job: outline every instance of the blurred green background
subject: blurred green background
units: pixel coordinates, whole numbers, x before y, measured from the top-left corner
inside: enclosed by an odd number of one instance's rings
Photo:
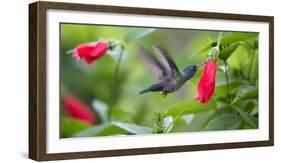
[[[152,72],[143,59],[137,49],[141,45],[149,49],[157,42],[168,51],[181,71],[189,64],[198,64],[206,60],[209,50],[215,45],[219,32],[211,31],[180,29],[159,29],[111,26],[70,24],[61,24],[60,37],[60,67],[61,99],[63,100],[65,94],[73,94],[91,108],[97,120],[94,125],[82,127],[80,122],[74,123],[61,104],[61,137],[84,136],[96,136],[132,134],[136,134],[140,132],[131,132],[130,128],[137,129],[143,127],[152,133],[156,133],[155,128],[170,126],[169,132],[181,132],[211,130],[240,129],[251,129],[258,128],[258,50],[258,33],[224,32],[220,51],[226,50],[227,59],[219,59],[217,63],[217,80],[215,93],[213,99],[208,105],[198,104],[194,99],[197,95],[197,85],[203,69],[199,69],[195,76],[176,92],[164,97],[159,93],[150,93],[139,95],[139,92],[157,81],[157,77]],[[118,53],[107,54],[100,58],[93,64],[89,65],[82,61],[78,61],[66,53],[80,44],[93,42],[98,40],[117,40],[122,42],[126,50],[122,57],[117,82],[114,78],[117,63]],[[177,105],[184,103],[190,109],[179,116],[180,111]],[[224,69],[228,70],[230,92],[227,92],[227,87]],[[232,105],[237,96],[239,101]],[[244,94],[238,91],[245,88]],[[169,111],[174,108],[173,114]],[[116,125],[119,129],[115,131]],[[168,125],[164,123],[173,123]]]

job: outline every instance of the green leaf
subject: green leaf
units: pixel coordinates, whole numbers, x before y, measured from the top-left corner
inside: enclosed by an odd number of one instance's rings
[[[244,111],[238,107],[234,106],[233,106],[238,112],[246,123],[251,127],[255,129],[258,127],[258,122],[257,118],[253,117],[252,115],[248,114]]]
[[[108,122],[108,118],[109,114],[108,105],[105,103],[99,100],[94,100],[92,103],[92,105],[96,113],[98,114],[101,121],[102,122],[104,122],[102,123]]]
[[[246,49],[249,54],[251,54],[253,50],[257,50],[258,48],[258,37],[254,37],[254,38],[248,40],[240,41],[240,43],[242,46],[243,47]]]
[[[214,100],[210,100],[208,104],[202,104],[199,102],[193,99],[189,99],[184,101],[183,101],[168,109],[164,112],[164,115],[165,117],[170,115],[174,117],[178,116],[180,113],[181,115],[195,113],[201,112],[208,111],[211,109],[215,109],[216,107],[216,102]]]
[[[238,102],[245,99],[250,99],[257,98],[258,96],[258,88],[255,86],[245,86],[247,87],[243,87],[237,92],[236,96],[232,102],[231,105],[233,105]]]
[[[112,122],[113,125],[118,126],[118,127],[123,129],[127,131],[132,134],[150,134],[152,133],[152,129],[148,127],[141,126],[134,124],[125,123],[121,122]]]
[[[256,53],[252,54],[254,55],[253,58],[252,65],[250,71],[251,73],[249,74],[250,80],[253,84],[254,83],[258,80],[258,55],[256,50]]]
[[[130,31],[125,35],[124,40],[127,43],[131,43],[129,42],[135,41],[144,37],[147,35],[148,35],[155,31],[157,29],[145,28],[137,28],[139,29],[134,29]]]
[[[168,133],[173,129],[175,121],[174,120],[172,116],[167,116],[169,117],[165,117],[163,120],[163,125],[164,129],[163,133]]]
[[[239,32],[234,32],[232,33],[231,33],[225,36],[221,39],[220,45],[224,46],[226,45],[230,45],[236,43],[240,43],[242,41],[248,40],[254,38],[258,36],[258,34],[256,33]],[[213,42],[208,45],[193,55],[195,55],[200,54],[206,51],[211,49],[211,48],[216,46],[217,44],[216,40],[215,42]],[[234,49],[233,52],[235,51]],[[234,48],[233,46],[232,48]]]
[[[254,33],[242,32],[233,32],[223,37],[221,41],[221,45],[231,44],[242,41],[248,40],[258,36],[258,33]]]
[[[117,121],[132,122],[134,121],[134,116],[132,115],[133,114],[120,108],[112,108],[110,109],[109,110],[109,117],[110,121]]]
[[[215,91],[215,95],[218,96],[223,96],[227,95],[227,82],[226,82],[224,77],[222,78],[220,78],[223,80],[219,80],[221,79],[219,78],[217,80]],[[240,80],[232,79],[230,79],[229,82],[229,89],[232,90],[236,89],[237,88],[243,84]]]
[[[208,124],[201,130],[205,131],[224,130],[230,130],[237,129],[241,120],[240,116],[239,116],[235,114],[231,114],[227,113],[228,114],[223,114],[214,118],[215,119],[210,120]]]
[[[126,131],[115,126],[110,123],[103,123],[105,124],[101,124],[88,129],[75,134],[74,137],[84,137],[101,136],[118,135],[127,134],[127,132]]]
[[[82,137],[101,136],[118,135],[131,134],[152,134],[152,129],[148,127],[140,126],[135,124],[131,124],[122,122],[108,122],[110,123],[105,123],[88,129],[80,132],[74,135],[76,137]]]
[[[73,118],[67,117],[61,117],[61,136],[64,137],[70,137],[75,133],[86,129],[90,127],[90,124],[87,123],[83,121],[78,120]]]
[[[241,43],[234,43],[229,46],[221,50],[218,56],[219,58],[223,60],[227,60],[230,55],[237,49],[240,44]]]
[[[215,116],[216,116],[216,110],[210,110],[210,111],[194,114],[194,116],[192,120],[189,125],[188,131],[190,132],[195,131],[199,131],[205,126],[206,126],[209,121]]]
[[[231,55],[227,60],[228,68],[229,66],[230,70],[238,76],[239,75],[241,75],[242,71],[243,71],[245,66],[243,66],[249,63],[246,63],[250,60],[249,57],[249,55],[246,49],[241,47],[240,45]]]
[[[168,132],[171,133],[186,132],[188,131],[188,127],[189,127],[187,123],[183,117],[182,115],[180,119],[179,117],[173,124],[173,128]]]

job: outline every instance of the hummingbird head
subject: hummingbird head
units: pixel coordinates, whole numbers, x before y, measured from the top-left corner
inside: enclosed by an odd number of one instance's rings
[[[186,81],[187,80],[191,79],[196,72],[197,72],[198,66],[196,65],[190,65],[186,67],[183,71],[183,77]]]

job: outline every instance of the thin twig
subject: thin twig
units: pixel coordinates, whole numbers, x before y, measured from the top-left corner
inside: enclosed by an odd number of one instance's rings
[[[118,89],[118,78],[120,66],[122,58],[124,52],[124,48],[122,47],[120,48],[122,48],[118,58],[115,70],[114,77],[113,85],[114,93],[112,95],[113,102],[115,98],[116,100],[116,96],[118,92],[117,93]]]

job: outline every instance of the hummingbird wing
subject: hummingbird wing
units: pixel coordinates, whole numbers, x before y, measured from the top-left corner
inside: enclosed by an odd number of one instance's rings
[[[167,74],[166,73],[165,68],[155,56],[146,49],[144,47],[140,46],[139,48],[139,52],[143,55],[141,55],[143,60],[144,58],[145,63],[147,63],[150,68],[159,78],[159,79],[163,79]]]
[[[173,80],[173,79],[178,77],[182,75],[181,74],[179,71],[177,66],[174,61],[168,53],[168,52],[158,46],[154,46],[154,50],[156,55],[158,59],[161,63],[163,65],[164,69],[166,75],[165,75],[169,80]]]

